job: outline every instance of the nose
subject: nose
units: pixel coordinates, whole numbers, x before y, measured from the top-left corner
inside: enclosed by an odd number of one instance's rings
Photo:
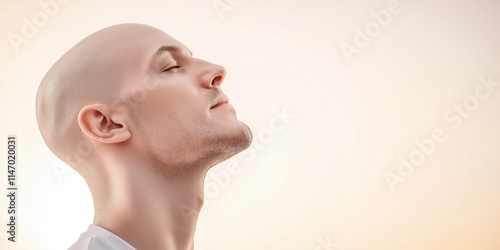
[[[203,86],[203,87],[208,88],[219,87],[222,83],[226,75],[226,70],[223,66],[204,61],[205,66],[203,72],[201,82]]]

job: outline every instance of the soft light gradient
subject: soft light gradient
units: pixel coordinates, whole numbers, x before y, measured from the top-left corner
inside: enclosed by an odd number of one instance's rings
[[[482,78],[500,84],[500,2],[495,0],[461,1],[360,0],[356,1],[299,0],[281,1],[248,0],[130,1],[92,1],[70,0],[2,1],[0,11],[0,104],[0,187],[6,191],[7,136],[13,134],[18,136],[18,242],[12,243],[6,240],[7,200],[5,195],[0,198],[0,249],[65,249],[76,240],[92,221],[93,207],[90,193],[83,179],[53,155],[44,144],[36,124],[34,103],[38,84],[51,65],[65,52],[84,37],[102,28],[120,23],[138,22],[160,28],[189,47],[195,56],[226,66],[228,74],[222,88],[236,108],[239,119],[246,122],[255,134],[254,143],[248,150],[213,168],[207,178],[205,206],[200,215],[195,241],[195,250],[321,249],[356,250],[470,250],[499,250],[500,243],[500,86],[492,86],[492,91],[482,88],[480,94],[490,94],[480,100],[474,97]],[[385,176],[389,172],[399,175],[400,158],[407,159],[419,149],[416,142],[428,141],[436,129],[443,132],[444,141],[436,145],[417,166],[391,188]],[[35,17],[43,27],[16,50],[9,41],[9,33],[21,35],[23,24]],[[347,43],[354,47],[357,29],[365,30],[366,26],[371,27],[372,37],[348,59],[340,48]],[[373,13],[392,13],[383,25],[377,24]],[[473,107],[464,115],[457,115],[458,104]],[[223,14],[216,11],[214,4],[229,7]],[[58,3],[47,12],[40,3]],[[392,9],[399,13],[383,12]]]

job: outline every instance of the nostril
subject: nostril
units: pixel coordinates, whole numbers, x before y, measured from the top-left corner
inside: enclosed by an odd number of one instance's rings
[[[220,85],[223,79],[223,77],[219,75],[217,76],[213,79],[211,84],[214,85]]]

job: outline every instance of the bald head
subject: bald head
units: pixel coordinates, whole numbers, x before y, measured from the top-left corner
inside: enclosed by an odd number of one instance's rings
[[[122,24],[103,29],[90,35],[74,46],[53,65],[43,79],[38,90],[36,104],[36,112],[38,124],[42,135],[49,148],[58,156],[72,166],[77,156],[71,155],[80,151],[81,155],[90,149],[76,149],[77,144],[83,145],[86,141],[78,124],[78,114],[85,105],[96,103],[111,104],[125,100],[126,90],[135,85],[141,84],[142,78],[141,72],[147,64],[140,61],[145,59],[144,54],[149,49],[144,45],[150,39],[163,39],[168,36],[163,32],[155,28],[139,24]]]

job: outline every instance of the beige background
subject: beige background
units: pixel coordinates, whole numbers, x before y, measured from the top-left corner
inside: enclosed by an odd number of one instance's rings
[[[110,25],[127,22],[145,23],[162,29],[185,44],[199,57],[224,65],[229,73],[222,87],[237,110],[238,116],[252,128],[255,138],[253,145],[245,152],[213,168],[207,179],[207,201],[201,214],[195,238],[196,250],[298,249],[381,250],[452,249],[500,250],[500,85],[500,61],[500,2],[492,0],[470,1],[396,1],[382,0],[334,1],[320,0],[266,1],[262,0],[118,1],[45,0],[35,1],[1,1],[0,16],[0,162],[0,187],[6,191],[6,137],[14,133],[18,138],[18,243],[6,241],[6,226],[0,228],[0,249],[65,249],[78,238],[92,220],[93,210],[90,194],[82,178],[52,155],[41,139],[35,120],[34,103],[37,86],[46,71],[64,52],[90,33]],[[22,35],[25,18],[36,25],[37,33],[17,46],[8,41],[12,34]],[[340,46],[355,46],[356,31],[368,27],[371,35],[349,58],[342,51]],[[0,200],[0,225],[7,224],[7,201],[4,194]],[[385,26],[377,24],[373,13],[392,13]],[[440,132],[426,156],[416,142],[428,142]],[[402,159],[410,160],[417,166],[398,170]],[[230,6],[224,13],[217,13],[214,4]],[[487,91],[480,79],[489,79],[491,92]],[[392,175],[398,181],[390,185],[385,175]],[[56,3],[47,11],[40,3]],[[458,104],[469,108],[460,114]],[[289,113],[287,118],[277,116],[281,112]]]

